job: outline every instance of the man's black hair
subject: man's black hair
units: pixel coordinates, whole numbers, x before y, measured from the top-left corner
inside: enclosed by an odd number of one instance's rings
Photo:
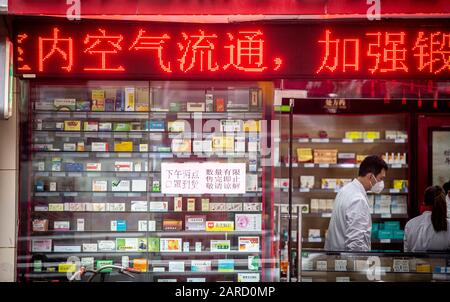
[[[448,193],[450,190],[450,181],[447,181],[449,182],[444,183],[443,188],[445,192],[445,194],[449,194]]]
[[[358,176],[365,177],[368,173],[373,173],[376,177],[383,169],[386,171],[388,170],[388,166],[384,160],[381,157],[374,155],[365,158],[360,164]]]

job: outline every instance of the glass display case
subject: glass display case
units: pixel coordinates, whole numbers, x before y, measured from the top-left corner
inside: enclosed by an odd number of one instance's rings
[[[196,82],[98,81],[53,83],[30,81],[29,98],[21,104],[20,219],[18,258],[18,279],[29,281],[65,280],[81,266],[97,268],[111,263],[141,271],[136,280],[165,282],[174,281],[276,281],[273,249],[271,215],[271,200],[267,189],[270,170],[260,163],[266,156],[260,139],[266,135],[260,124],[265,114],[263,98],[267,97],[259,82]],[[126,281],[126,277],[114,272],[107,275],[107,281]]]
[[[399,107],[400,100],[393,100],[386,106],[383,99],[325,98],[312,97],[284,99],[282,105],[276,106],[273,114],[280,123],[279,138],[275,148],[279,159],[275,166],[274,188],[276,213],[280,237],[279,252],[282,259],[290,260],[291,276],[297,276],[299,251],[303,249],[314,249],[323,250],[325,239],[333,208],[334,199],[340,188],[357,177],[359,165],[367,155],[379,155],[385,160],[389,168],[385,182],[385,189],[379,194],[368,192],[369,204],[372,216],[372,236],[371,245],[372,251],[403,251],[404,227],[409,217],[410,199],[409,181],[410,177],[410,115]],[[287,271],[281,271],[281,277],[286,277]]]
[[[450,254],[441,252],[413,253],[393,253],[369,252],[365,253],[355,252],[329,252],[304,249],[301,256],[301,263],[300,282],[307,282],[413,282],[450,281]]]

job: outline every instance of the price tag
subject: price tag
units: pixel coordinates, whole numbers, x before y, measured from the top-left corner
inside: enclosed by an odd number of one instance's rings
[[[391,168],[402,168],[402,165],[400,164],[393,164],[392,163]]]
[[[380,243],[391,243],[391,239],[380,239]]]
[[[292,166],[293,167],[297,168],[298,166],[298,164],[297,163],[293,163]]]
[[[95,156],[100,157],[109,158],[110,156],[110,154],[108,153],[97,153],[97,155]]]
[[[118,157],[124,158],[128,158],[132,156],[131,155],[130,153],[118,153]]]
[[[313,138],[311,141],[314,143],[329,143],[329,138]]]
[[[389,189],[389,192],[392,193],[400,193],[400,190],[398,189]]]
[[[395,139],[395,143],[405,143],[405,139]]]
[[[308,143],[309,142],[309,138],[299,138],[298,141],[300,143]]]
[[[332,215],[332,213],[322,213],[321,217],[324,218],[330,218]]]
[[[78,196],[78,193],[76,192],[67,192],[63,194],[63,195],[67,197],[71,197]]]
[[[319,164],[319,168],[329,168],[330,166],[330,164]]]
[[[344,138],[343,140],[342,138],[342,143],[353,143],[353,139]]]
[[[382,215],[381,213],[381,218],[390,218],[393,216],[389,213],[383,213]]]
[[[312,163],[305,163],[304,166],[306,168],[314,168],[314,164]]]
[[[363,142],[366,143],[373,143],[374,141],[374,139],[364,139]]]
[[[69,172],[68,175],[70,177],[82,177],[82,173],[73,172]]]
[[[303,192],[310,192],[310,188],[300,188],[300,190],[298,191]]]

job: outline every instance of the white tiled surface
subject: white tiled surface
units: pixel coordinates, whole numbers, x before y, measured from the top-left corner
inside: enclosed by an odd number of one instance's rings
[[[0,248],[8,248],[15,247],[16,243],[16,222],[17,220],[16,199],[17,177],[16,179],[17,172],[13,170],[0,170]]]
[[[15,248],[0,248],[0,282],[11,282],[15,281],[15,271],[14,267],[15,259],[15,255],[16,251]]]

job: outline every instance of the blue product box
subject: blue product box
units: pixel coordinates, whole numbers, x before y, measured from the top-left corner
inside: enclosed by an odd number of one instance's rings
[[[125,111],[125,94],[123,89],[118,89],[116,93],[115,107],[115,111]]]
[[[105,111],[115,111],[115,100],[110,98],[106,98],[108,99],[105,99]]]
[[[44,182],[40,181],[37,181],[36,186],[36,191],[40,192],[44,191]]]
[[[126,231],[126,221],[124,220],[117,220],[117,231]]]
[[[398,221],[385,221],[384,224],[384,230],[391,230],[395,231],[400,230],[400,222]]]
[[[394,230],[393,233],[393,239],[402,240],[404,239],[404,231],[402,230]]]
[[[64,170],[67,172],[82,172],[83,170],[83,164],[81,163],[64,163]]]
[[[378,233],[378,239],[382,240],[385,239],[393,239],[393,231],[391,230],[379,230]]]
[[[164,131],[165,129],[165,122],[163,121],[147,121],[146,124],[146,130],[153,131]]]
[[[76,111],[90,111],[91,107],[91,102],[88,100],[77,100],[76,103]]]

